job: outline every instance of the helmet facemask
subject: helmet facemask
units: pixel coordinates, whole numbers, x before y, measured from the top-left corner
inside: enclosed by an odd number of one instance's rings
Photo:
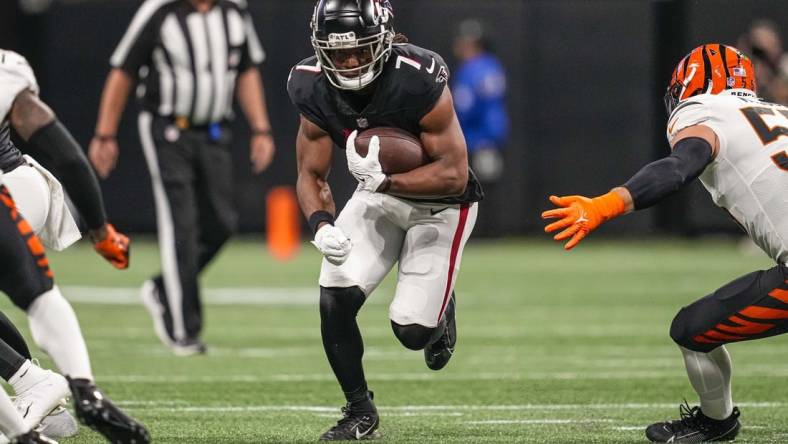
[[[311,41],[318,60],[329,82],[336,87],[345,90],[360,90],[368,86],[382,73],[384,65],[391,52],[394,33],[389,29],[381,29],[381,32],[365,37],[357,37],[354,31],[341,34],[337,33],[330,33],[327,39],[319,39],[313,29]],[[338,51],[357,51],[356,57],[360,58],[364,63],[352,68],[344,68],[337,66],[335,56]]]
[[[663,99],[667,114],[670,116],[675,108],[681,100],[681,96],[685,87],[684,85],[679,82],[673,82],[667,89]]]

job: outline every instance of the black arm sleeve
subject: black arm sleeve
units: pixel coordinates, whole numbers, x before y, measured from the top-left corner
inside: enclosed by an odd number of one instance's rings
[[[38,129],[27,142],[34,150],[47,156],[52,162],[56,170],[56,175],[63,185],[72,201],[83,217],[91,230],[99,228],[106,222],[106,215],[103,200],[97,179],[86,158],[80,146],[64,126],[56,119],[50,123]]]
[[[698,177],[712,160],[712,147],[705,139],[694,137],[688,137],[677,142],[671,155],[651,163],[645,166],[623,185],[632,195],[635,209],[638,210],[647,208],[679,190],[686,184]]]

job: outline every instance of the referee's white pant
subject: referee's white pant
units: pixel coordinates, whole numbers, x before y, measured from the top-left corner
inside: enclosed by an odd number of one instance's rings
[[[195,339],[199,336],[203,323],[198,281],[199,274],[214,257],[236,228],[237,216],[233,204],[233,184],[229,129],[223,126],[221,134],[215,141],[207,129],[178,129],[170,119],[155,116],[147,112],[141,112],[138,122],[141,141],[151,177],[155,203],[162,270],[161,275],[153,278],[162,308],[163,322],[172,341]]]

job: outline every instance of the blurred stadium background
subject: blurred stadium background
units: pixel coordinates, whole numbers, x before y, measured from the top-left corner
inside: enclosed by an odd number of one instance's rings
[[[642,427],[650,421],[673,416],[681,396],[693,397],[678,354],[666,333],[677,309],[738,275],[769,264],[766,257],[740,247],[737,228],[715,207],[698,184],[650,210],[612,222],[570,256],[544,238],[539,217],[549,193],[600,193],[625,180],[640,166],[666,153],[662,97],[673,65],[694,46],[713,40],[736,45],[756,19],[770,18],[787,38],[788,6],[784,0],[394,0],[396,27],[415,43],[437,50],[455,68],[451,48],[457,24],[469,17],[484,23],[508,76],[507,104],[512,124],[501,187],[508,198],[481,204],[481,211],[497,219],[496,239],[471,238],[458,286],[460,342],[457,358],[443,374],[426,373],[420,354],[404,351],[390,334],[386,314],[392,283],[380,289],[362,315],[369,379],[381,403],[383,431],[391,442],[628,442],[643,440]],[[206,275],[208,356],[184,360],[172,357],[157,341],[135,293],[144,278],[159,267],[155,241],[146,235],[156,229],[150,183],[137,137],[134,108],[127,109],[119,136],[121,155],[118,170],[102,184],[111,220],[136,236],[130,271],[115,273],[84,245],[53,256],[53,269],[80,316],[100,383],[150,426],[157,442],[311,442],[335,417],[342,401],[319,343],[316,281],[319,257],[307,244],[291,262],[271,260],[259,236],[266,231],[265,196],[275,186],[293,184],[296,176],[294,142],[298,119],[284,88],[290,66],[312,53],[307,34],[313,0],[248,0],[268,56],[262,71],[278,150],[273,166],[260,177],[249,173],[244,119],[236,123],[235,199],[240,211],[242,236],[228,247]],[[110,56],[140,0],[1,0],[0,5],[0,46],[25,54],[36,71],[44,98],[85,147],[90,139]],[[746,442],[786,442],[787,392],[782,382],[788,373],[784,338],[731,347],[736,369],[735,394],[743,405]],[[330,180],[340,205],[356,185],[339,155]],[[69,442],[99,442],[85,433]],[[15,321],[25,324],[18,312],[3,302]],[[696,239],[708,233],[725,233],[723,238]]]
[[[453,68],[452,41],[458,24],[465,18],[478,18],[485,26],[508,75],[509,93],[507,98],[512,129],[506,152],[504,187],[509,197],[496,208],[483,205],[480,212],[497,215],[502,236],[537,233],[542,225],[538,217],[550,193],[580,192],[597,193],[626,180],[636,168],[666,153],[665,116],[662,99],[671,71],[681,56],[699,44],[712,40],[735,44],[755,19],[768,18],[782,25],[788,18],[788,11],[783,0],[614,0],[554,0],[544,1],[494,0],[482,2],[466,0],[395,0],[397,29],[410,37],[413,42],[439,51]],[[30,59],[42,87],[42,95],[84,146],[93,134],[99,96],[109,68],[109,57],[141,2],[137,0],[4,0],[0,6],[0,47],[18,50]],[[298,119],[284,88],[290,67],[311,53],[307,26],[314,0],[252,0],[248,3],[268,55],[263,71],[272,122],[279,150],[273,167],[259,178],[249,172],[243,119],[238,119],[236,134],[236,196],[243,232],[259,232],[265,228],[265,194],[272,186],[295,183],[294,142]],[[118,169],[103,186],[111,217],[120,227],[133,232],[152,232],[155,224],[149,179],[136,132],[136,112],[129,106],[119,133],[121,157]],[[679,234],[736,229],[697,186],[651,211],[625,218],[604,228],[609,232],[651,233],[656,231]],[[348,197],[355,185],[339,155],[331,180],[338,200]],[[19,5],[51,5],[39,13],[29,14]]]

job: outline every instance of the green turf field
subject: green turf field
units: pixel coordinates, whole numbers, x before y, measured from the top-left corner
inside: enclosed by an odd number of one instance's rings
[[[764,255],[743,254],[735,243],[719,241],[611,242],[593,238],[569,254],[553,243],[530,241],[471,242],[466,251],[458,286],[458,350],[449,366],[438,374],[427,369],[421,353],[404,350],[391,334],[386,310],[393,291],[390,282],[377,290],[359,317],[366,344],[365,363],[370,386],[375,392],[386,443],[508,442],[604,443],[644,441],[643,427],[652,421],[677,417],[679,400],[695,398],[684,372],[680,355],[668,336],[670,321],[678,308],[743,273],[771,266]],[[231,244],[205,276],[208,356],[173,358],[155,339],[147,313],[136,301],[136,287],[159,265],[154,243],[138,242],[133,247],[132,269],[116,273],[83,245],[52,257],[55,274],[67,297],[73,299],[87,340],[99,384],[114,399],[148,425],[157,443],[263,443],[312,442],[337,419],[343,400],[324,357],[320,340],[316,282],[320,257],[307,245],[296,260],[280,265],[269,258],[261,242],[249,239]],[[788,357],[788,344],[783,337],[732,346],[735,399],[742,409],[742,442],[788,442]],[[85,429],[68,443],[101,443],[95,434]],[[4,302],[3,308],[22,326],[26,325],[20,313]]]

